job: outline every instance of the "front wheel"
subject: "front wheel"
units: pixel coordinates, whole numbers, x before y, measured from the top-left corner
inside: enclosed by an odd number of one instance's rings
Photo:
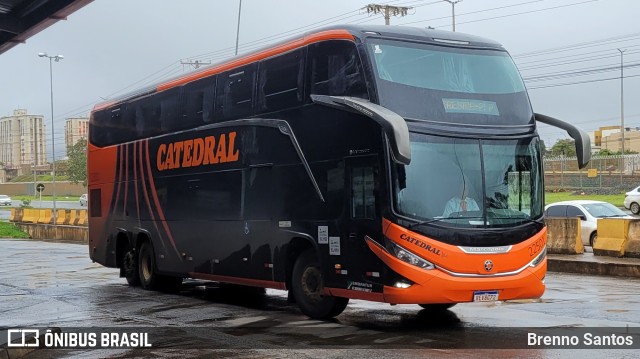
[[[456,303],[438,303],[434,304],[420,304],[418,305],[424,309],[435,312],[442,312],[456,305]]]
[[[639,204],[635,202],[633,203],[631,203],[630,208],[631,212],[636,215],[640,213],[640,204]]]
[[[298,257],[293,268],[292,285],[293,296],[301,309],[302,313],[314,319],[326,319],[334,317],[340,314],[347,306],[349,299],[346,298],[327,296],[323,294],[324,286],[323,278],[318,259],[313,250],[307,250]]]

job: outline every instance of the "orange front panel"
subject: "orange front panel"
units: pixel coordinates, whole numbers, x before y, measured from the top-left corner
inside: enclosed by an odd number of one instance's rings
[[[540,251],[546,244],[546,227],[529,240],[511,246],[512,248],[506,253],[487,253],[473,254],[465,253],[460,247],[443,243],[408,230],[385,219],[383,225],[386,229],[385,236],[397,244],[440,267],[457,273],[474,274],[491,274],[509,272],[519,269],[534,259]],[[493,264],[492,270],[485,270],[485,260],[491,260]]]
[[[500,300],[539,298],[544,293],[545,287],[543,280],[546,273],[547,263],[545,259],[535,267],[526,267],[540,252],[546,243],[546,228],[524,242],[515,245],[506,253],[466,253],[459,247],[442,243],[403,228],[386,220],[383,224],[386,237],[404,248],[434,264],[436,269],[426,270],[402,261],[372,240],[367,240],[368,247],[388,266],[397,273],[414,283],[408,288],[401,288],[389,286],[384,287],[384,301],[397,304],[418,304],[468,302],[473,301],[474,291],[498,291]],[[485,265],[488,259],[494,264],[488,271]]]

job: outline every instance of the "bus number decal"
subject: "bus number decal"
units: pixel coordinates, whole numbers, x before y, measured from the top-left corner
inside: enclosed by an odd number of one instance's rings
[[[218,136],[210,136],[169,143],[160,145],[157,152],[157,169],[160,171],[222,163],[235,162],[239,160],[239,150],[235,148],[236,132],[231,132],[227,134],[222,134]]]
[[[539,238],[541,239],[536,240],[533,244],[528,247],[529,252],[530,256],[534,256],[544,248],[545,242],[544,238]]]

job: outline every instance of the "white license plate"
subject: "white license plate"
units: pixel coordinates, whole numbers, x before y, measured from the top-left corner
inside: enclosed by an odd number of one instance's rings
[[[497,301],[498,299],[498,291],[476,291],[474,292],[473,301],[476,302],[486,302]]]

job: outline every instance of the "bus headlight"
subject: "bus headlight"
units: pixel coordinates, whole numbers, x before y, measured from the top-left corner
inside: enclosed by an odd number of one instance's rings
[[[436,267],[430,262],[412,253],[400,246],[391,241],[389,241],[396,257],[401,260],[405,262],[423,269],[430,270]]]
[[[547,252],[546,245],[543,250],[541,252],[530,264],[531,267],[534,267],[541,263],[546,256],[546,250]]]

